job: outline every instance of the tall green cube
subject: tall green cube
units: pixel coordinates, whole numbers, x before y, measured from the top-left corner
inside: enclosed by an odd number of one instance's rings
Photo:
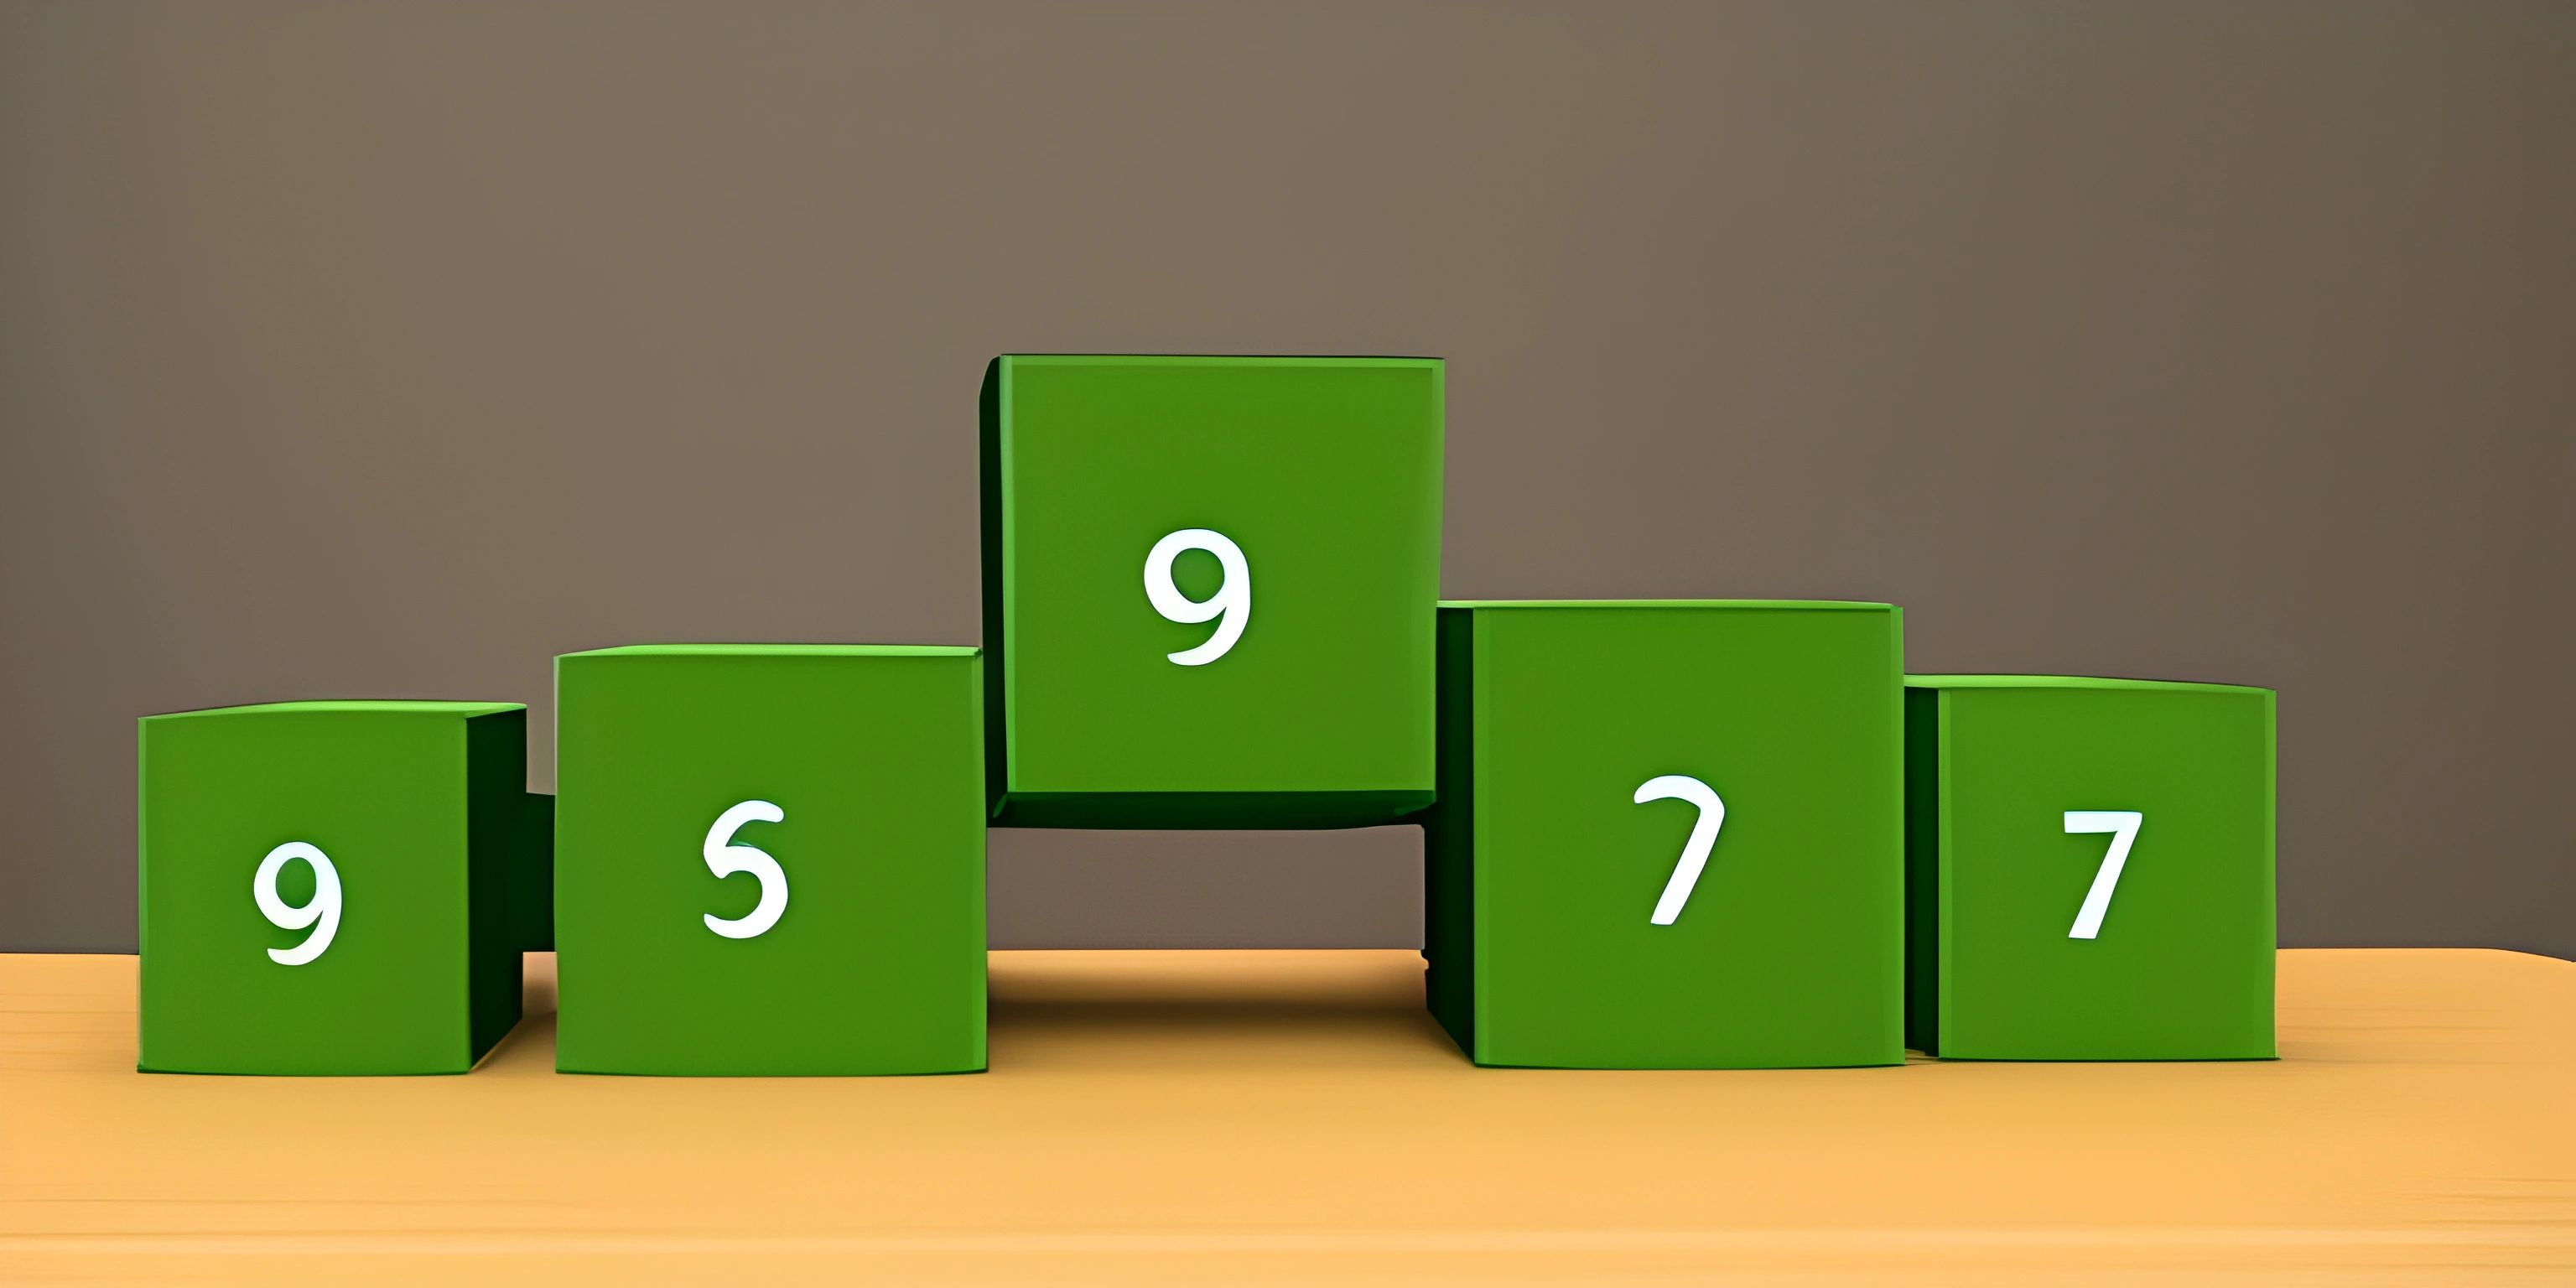
[[[1901,623],[1898,609],[1880,604],[1752,601],[1444,603],[1440,612],[1440,804],[1427,816],[1426,947],[1430,1009],[1477,1064],[1593,1068],[1690,1068],[1881,1065],[1902,1061]]]
[[[1442,364],[1433,359],[1007,356],[992,363],[981,396],[989,796],[999,824],[1064,827],[1335,827],[1391,822],[1432,802],[1434,647],[1442,483]]]
[[[979,656],[973,648],[914,646],[669,645],[610,649],[558,657],[558,780],[555,863],[559,1006],[558,1068],[574,1072],[693,1075],[921,1074],[985,1068],[985,875]]]
[[[2028,1060],[2238,1059],[2274,1057],[2274,693],[2240,686],[2070,677],[1909,676],[1906,697],[1909,963],[1908,1042],[1926,1052],[1952,1058]]]
[[[464,1072],[508,1032],[520,1016],[521,964],[508,898],[525,844],[525,708],[513,704],[318,700],[148,716],[140,721],[140,1068],[149,1071],[251,1074],[416,1074]]]

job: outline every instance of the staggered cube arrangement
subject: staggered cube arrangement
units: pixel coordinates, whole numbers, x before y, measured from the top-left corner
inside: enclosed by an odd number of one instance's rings
[[[557,796],[525,792],[525,708],[503,703],[297,702],[145,717],[141,726],[142,1069],[169,1072],[379,1074],[468,1070],[518,1019],[521,951],[557,951],[561,1071],[671,1075],[928,1074],[985,1068],[985,828],[1327,828],[1418,822],[1425,837],[1427,1006],[1475,1064],[1575,1069],[1894,1065],[1910,1047],[1953,1059],[2255,1059],[2272,1055],[2273,694],[2226,685],[2028,676],[1904,676],[1900,610],[1883,604],[1801,601],[1438,601],[1444,369],[1437,359],[1007,356],[991,364],[980,397],[985,647],[672,643],[575,653],[557,659]]]

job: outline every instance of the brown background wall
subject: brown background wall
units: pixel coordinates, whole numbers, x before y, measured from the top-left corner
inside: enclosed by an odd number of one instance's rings
[[[1451,360],[1446,588],[1453,596],[1824,596],[1905,603],[1915,670],[2062,670],[2252,682],[2282,689],[2281,920],[2288,943],[2501,944],[2576,955],[2567,799],[2576,695],[2567,660],[2576,449],[2576,6],[2319,4],[1153,5],[6,3],[0,19],[0,947],[126,949],[133,937],[132,717],[160,710],[306,695],[525,699],[546,725],[551,654],[660,639],[971,641],[978,634],[973,402],[982,361],[1006,351],[1429,352]],[[1389,831],[1295,836],[996,833],[992,879],[996,944],[1408,944],[1421,898],[1413,835]]]

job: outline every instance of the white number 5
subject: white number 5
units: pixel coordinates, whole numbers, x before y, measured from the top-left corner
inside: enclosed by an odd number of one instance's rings
[[[1175,531],[1161,538],[1150,550],[1144,568],[1144,584],[1149,601],[1160,616],[1177,623],[1195,624],[1221,618],[1215,632],[1200,645],[1167,655],[1171,662],[1185,666],[1203,665],[1222,657],[1240,639],[1248,621],[1251,594],[1247,559],[1234,541],[1213,530],[1192,528]],[[1172,566],[1179,553],[1191,549],[1207,551],[1219,559],[1223,576],[1215,592],[1203,602],[1185,598],[1172,579]]]
[[[1649,780],[1637,789],[1632,800],[1638,804],[1664,799],[1682,799],[1698,807],[1699,813],[1681,855],[1650,918],[1651,925],[1673,925],[1696,885],[1724,820],[1726,811],[1722,799],[1703,781],[1686,775],[1664,775]]]
[[[2096,939],[2110,901],[2142,824],[2141,811],[2064,811],[2063,826],[2065,834],[2111,833],[2113,838],[2070,931],[2069,938]]]
[[[753,800],[740,803],[723,812],[711,827],[702,845],[702,855],[709,869],[720,878],[744,872],[754,874],[760,886],[760,895],[755,907],[741,918],[728,919],[705,913],[703,919],[708,929],[728,939],[746,939],[758,936],[774,926],[783,913],[789,895],[782,866],[768,853],[749,845],[730,844],[733,834],[747,823],[755,821],[777,823],[785,821],[782,808],[767,801]]]
[[[319,925],[304,941],[290,948],[266,950],[274,962],[294,967],[314,961],[330,946],[341,917],[343,902],[342,888],[334,864],[320,848],[301,841],[284,843],[267,852],[254,876],[254,900],[265,918],[282,929],[298,930]],[[278,880],[286,863],[297,858],[309,863],[315,875],[315,888],[310,901],[301,906],[288,906],[279,894]]]

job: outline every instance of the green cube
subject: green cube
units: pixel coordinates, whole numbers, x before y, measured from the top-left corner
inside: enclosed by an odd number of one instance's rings
[[[2274,693],[2226,685],[2042,676],[1914,676],[1907,679],[1908,1040],[1921,1051],[1952,1058],[2030,1060],[2240,1059],[2274,1057]]]
[[[255,1074],[413,1074],[466,1072],[520,1016],[521,959],[508,904],[514,867],[525,850],[525,708],[513,704],[339,700],[236,707],[146,717],[140,721],[140,1068],[150,1071]]]
[[[1880,1065],[1901,1062],[1903,893],[1899,610],[1886,605],[1818,602],[1632,601],[1444,603],[1440,613],[1440,804],[1426,818],[1428,1000],[1435,1015],[1478,1064],[1594,1068],[1691,1068]]]
[[[981,401],[990,799],[999,824],[1059,827],[1332,827],[1389,823],[1433,800],[1434,622],[1441,524],[1443,365],[1432,359],[1004,356],[989,368]]]
[[[577,1072],[694,1075],[918,1074],[985,1068],[985,876],[979,656],[974,648],[910,646],[669,645],[611,649],[559,657],[555,872],[560,1070]]]

